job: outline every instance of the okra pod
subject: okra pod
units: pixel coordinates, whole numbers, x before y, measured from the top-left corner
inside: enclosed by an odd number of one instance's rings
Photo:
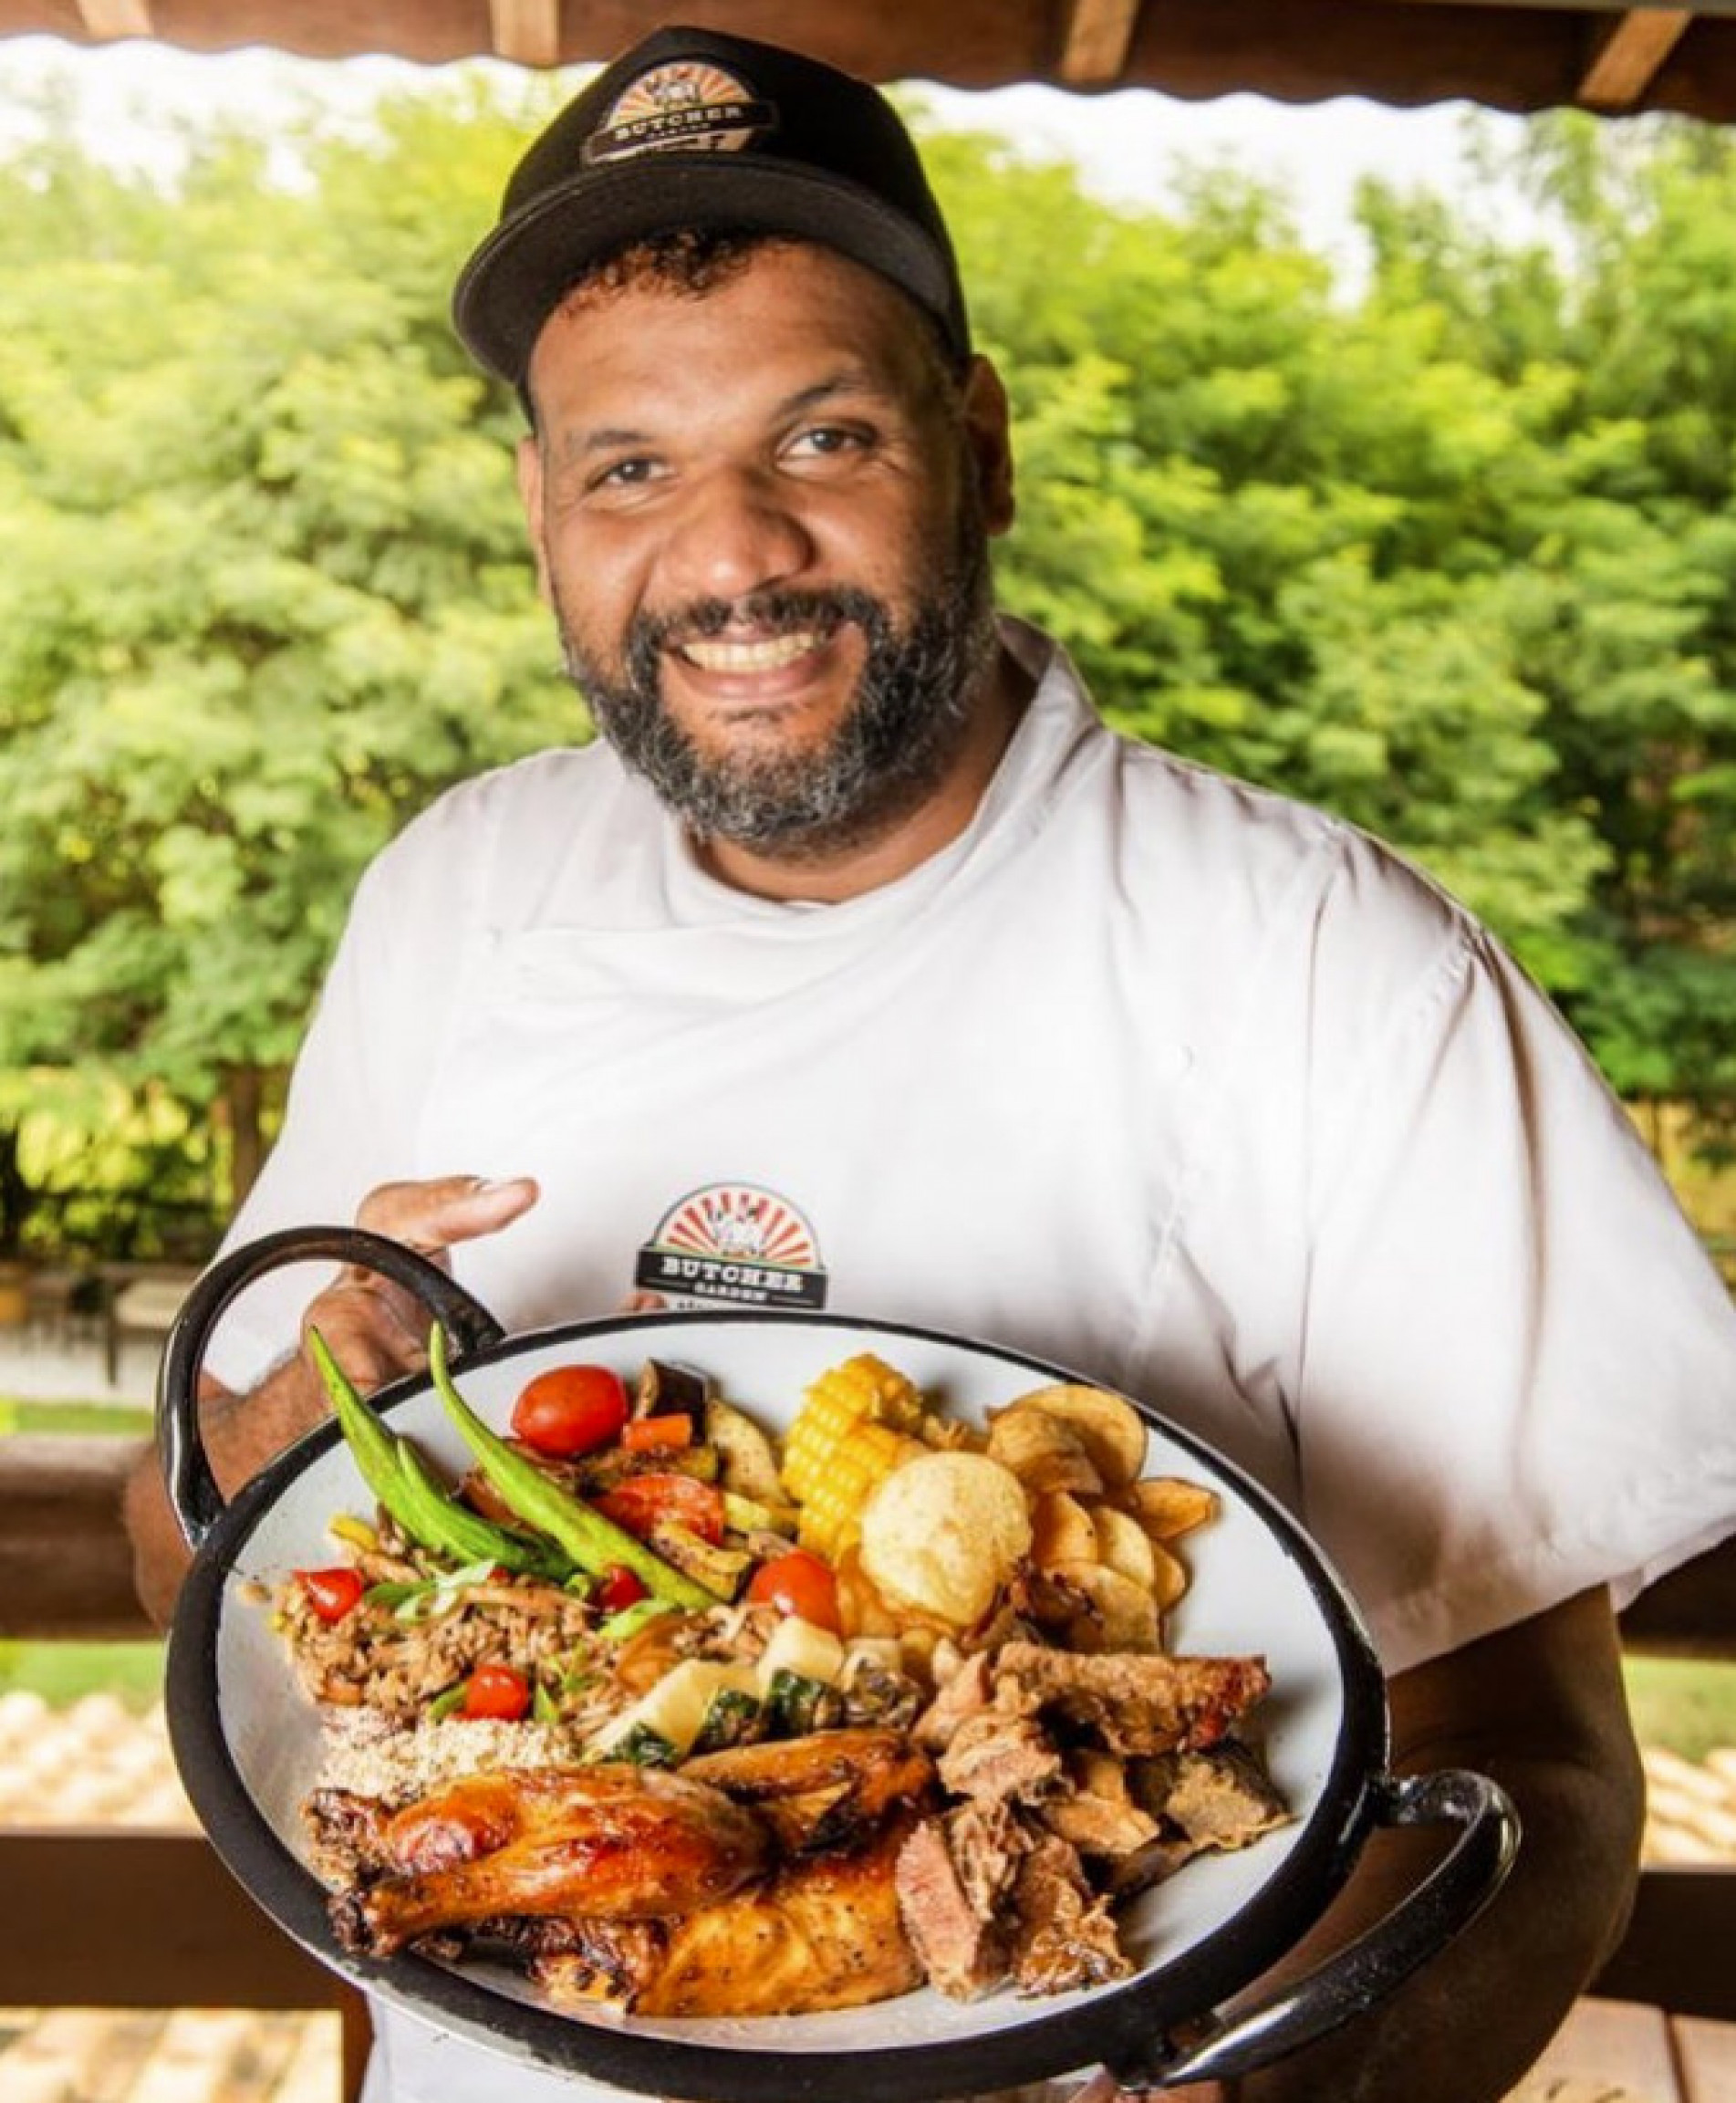
[[[408,1443],[390,1433],[356,1390],[317,1328],[309,1327],[309,1347],[342,1431],[367,1485],[411,1541],[463,1565],[485,1559],[511,1569],[549,1574],[566,1564],[554,1548],[511,1534],[461,1506],[432,1478]]]
[[[463,1563],[488,1561],[510,1570],[559,1579],[570,1572],[570,1560],[552,1545],[499,1525],[462,1504],[432,1476],[413,1446],[401,1439],[396,1442],[396,1454],[415,1517],[419,1539]]]
[[[435,1324],[430,1338],[429,1364],[435,1388],[448,1413],[494,1486],[525,1524],[551,1538],[582,1568],[598,1574],[614,1564],[629,1568],[656,1598],[698,1611],[719,1604],[719,1596],[663,1561],[644,1544],[578,1498],[569,1494],[484,1424],[458,1392],[449,1375],[443,1331]]]
[[[363,1400],[334,1357],[317,1327],[308,1327],[308,1347],[343,1433],[368,1489],[411,1539],[422,1539],[411,1516],[411,1499],[407,1490],[392,1437]]]

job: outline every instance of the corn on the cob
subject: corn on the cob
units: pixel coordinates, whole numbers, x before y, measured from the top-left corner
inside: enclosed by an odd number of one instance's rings
[[[897,1431],[914,1431],[921,1422],[922,1397],[907,1377],[871,1353],[861,1353],[824,1372],[809,1387],[785,1441],[782,1473],[785,1485],[795,1499],[805,1502],[823,1483],[832,1451],[858,1421],[889,1423]]]
[[[800,1545],[831,1559],[859,1537],[861,1516],[872,1491],[900,1463],[927,1451],[921,1442],[886,1424],[858,1419],[831,1450],[822,1480],[799,1509],[797,1530]]]
[[[871,1353],[861,1353],[825,1372],[811,1385],[785,1444],[783,1483],[802,1507],[797,1537],[818,1552],[834,1555],[854,1534],[862,1506],[874,1485],[897,1462],[920,1448],[914,1436],[924,1417],[922,1396],[907,1377]]]

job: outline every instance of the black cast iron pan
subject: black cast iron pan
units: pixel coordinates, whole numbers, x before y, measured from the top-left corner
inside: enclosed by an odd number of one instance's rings
[[[1128,2088],[1234,2076],[1284,2055],[1377,2002],[1465,1926],[1505,1877],[1518,1838],[1512,1805],[1488,1778],[1456,1769],[1409,1779],[1389,1775],[1384,1680],[1353,1607],[1319,1552],[1270,1494],[1208,1447],[1146,1406],[1151,1473],[1190,1475],[1219,1491],[1221,1516],[1189,1540],[1192,1583],[1167,1630],[1176,1650],[1265,1656],[1274,1686],[1262,1711],[1267,1764],[1294,1818],[1242,1852],[1200,1858],[1128,1907],[1122,1928],[1139,1969],[1122,1983],[1039,2000],[1002,1994],[963,2004],[926,1990],[858,2011],[726,2022],[556,2014],[515,1975],[471,1962],[449,1966],[411,1953],[375,1962],[345,1954],[327,1927],[324,1891],[305,1862],[299,1807],[317,1774],[319,1728],[257,1599],[257,1585],[331,1558],[327,1520],[369,1503],[334,1422],[296,1442],[225,1504],[203,1453],[194,1400],[205,1347],[222,1313],[248,1283],[284,1264],[317,1257],[371,1267],[414,1291],[445,1327],[467,1400],[497,1425],[535,1372],[575,1359],[612,1363],[629,1380],[648,1356],[687,1361],[774,1431],[789,1421],[809,1380],[858,1350],[873,1349],[967,1418],[1070,1373],[1019,1353],[923,1328],[829,1316],[669,1313],[587,1321],[513,1338],[442,1270],[398,1244],[353,1228],[313,1228],[274,1234],[218,1260],[191,1291],[165,1351],[158,1400],[159,1442],[172,1501],[194,1556],[174,1618],[167,1668],[172,1748],[189,1796],[220,1856],[269,1916],[319,1960],[368,1990],[498,2054],[504,2065],[551,2068],[693,2103],[924,2103],[1103,2067]],[[1374,1931],[1302,1983],[1263,1997],[1244,1992],[1316,1922],[1376,1828],[1440,1824],[1457,1829],[1440,1865]],[[412,1378],[379,1392],[374,1407],[455,1475],[467,1459],[426,1379]]]

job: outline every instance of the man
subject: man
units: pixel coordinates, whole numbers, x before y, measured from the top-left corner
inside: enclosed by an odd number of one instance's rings
[[[1328,819],[1112,738],[1045,638],[991,613],[987,547],[1014,515],[1006,404],[993,370],[973,352],[950,242],[903,128],[874,92],[803,57],[710,33],[670,29],[608,68],[529,150],[457,292],[460,334],[531,413],[518,469],[540,579],[603,742],[508,768],[442,799],[369,872],[298,1067],[285,1135],[234,1234],[344,1214],[442,1253],[512,1327],[608,1311],[633,1300],[841,1307],[988,1335],[1152,1400],[1260,1475],[1301,1515],[1356,1589],[1389,1670],[1399,1766],[1476,1765],[1509,1787],[1525,1821],[1520,1866],[1482,1921],[1384,2008],[1236,2090],[1242,2097],[1493,2103],[1538,2052],[1619,1931],[1637,1855],[1641,1785],[1622,1699],[1611,1603],[1730,1529],[1736,1508],[1736,1317],[1633,1135],[1557,1020],[1481,928],[1373,843]],[[212,1388],[208,1443],[234,1481],[321,1415],[318,1390],[294,1348],[302,1286],[244,1301]],[[364,1381],[419,1364],[421,1317],[377,1279],[341,1275],[309,1310]],[[487,2088],[461,2049],[388,2018],[390,2095],[459,2103]],[[165,1604],[180,1566],[157,1486],[142,1475],[130,1500],[145,1596]],[[1321,1941],[1381,1911],[1415,1867],[1398,1838],[1376,1846]]]

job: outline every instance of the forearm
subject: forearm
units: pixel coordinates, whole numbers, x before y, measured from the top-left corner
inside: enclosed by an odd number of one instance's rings
[[[299,1351],[287,1358],[251,1391],[238,1395],[209,1379],[203,1384],[200,1403],[200,1431],[213,1475],[225,1494],[232,1494],[276,1453],[319,1421],[327,1411],[317,1379]],[[154,1448],[143,1453],[128,1481],[124,1501],[125,1521],[133,1548],[135,1588],[147,1612],[159,1626],[166,1625],[191,1556],[175,1520]]]
[[[1240,2103],[1497,2103],[1536,2059],[1609,1949],[1631,1897],[1635,1838],[1628,1816],[1599,1776],[1489,1760],[1484,1765],[1513,1794],[1523,1822],[1524,1844],[1508,1883],[1479,1921],[1385,2004],[1294,2058],[1245,2081],[1235,2093]],[[1348,1892],[1333,1926],[1340,1937],[1369,1923],[1423,1871],[1421,1862],[1402,1869],[1377,1857]]]
[[[206,1376],[202,1381],[200,1421],[208,1460],[220,1487],[230,1495],[280,1451],[321,1421],[328,1411],[322,1383],[305,1348],[297,1348],[249,1392],[238,1396]],[[375,1273],[347,1266],[308,1306],[303,1326],[317,1326],[352,1380],[366,1392],[424,1364],[430,1311],[409,1294]],[[358,1213],[358,1224],[440,1259],[448,1245],[505,1227],[536,1200],[536,1185],[527,1178],[499,1182],[456,1176],[383,1186],[367,1196]],[[167,1621],[189,1559],[152,1452],[134,1471],[125,1495],[125,1518],[133,1545],[136,1589],[147,1611],[161,1624]]]
[[[1643,1813],[1643,1783],[1621,1699],[1618,1659],[1606,1605],[1590,1598],[1564,1607],[1567,1658],[1530,1656],[1519,1631],[1471,1647],[1496,1685],[1513,1682],[1502,1661],[1508,1652],[1547,1682],[1552,1669],[1585,1674],[1585,1687],[1558,1703],[1544,1695],[1534,1723],[1522,1712],[1534,1692],[1514,1697],[1521,1714],[1471,1727],[1450,1726],[1428,1713],[1408,1719],[1397,1696],[1395,1766],[1410,1773],[1461,1765],[1484,1772],[1506,1787],[1519,1810],[1523,1837],[1513,1871],[1490,1907],[1454,1943],[1380,2007],[1288,2061],[1242,2082],[1236,2103],[1500,2103],[1536,2058],[1619,1934],[1632,1896]],[[1424,1873],[1440,1844],[1411,1834],[1380,1834],[1314,1945],[1339,1944],[1377,1918]]]

